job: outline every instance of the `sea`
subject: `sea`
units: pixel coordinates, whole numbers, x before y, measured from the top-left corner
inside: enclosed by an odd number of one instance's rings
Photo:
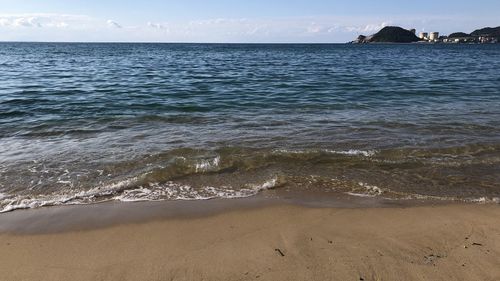
[[[0,212],[7,212],[19,209],[116,201],[228,200],[268,194],[277,197],[293,197],[299,200],[311,193],[348,199],[359,197],[369,200],[463,202],[500,203],[500,44],[469,45],[465,44],[152,44],[126,43],[0,43]]]

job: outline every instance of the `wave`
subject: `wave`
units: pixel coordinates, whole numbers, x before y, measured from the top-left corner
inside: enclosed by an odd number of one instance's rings
[[[352,196],[363,197],[375,197],[380,196],[386,192],[388,191],[377,186],[366,184],[368,183],[359,182],[358,184],[361,188],[348,192],[345,193]]]
[[[371,157],[375,155],[376,155],[377,151],[375,150],[365,150],[349,149],[351,150],[340,151],[330,150],[326,150],[324,151],[329,152],[335,154],[345,155],[358,156],[360,155],[366,157]]]
[[[200,162],[195,164],[195,168],[196,172],[205,172],[216,169],[219,167],[220,161],[220,156],[216,156],[215,158],[208,160],[203,160]]]
[[[73,193],[69,192],[56,194],[34,196],[11,196],[4,194],[0,194],[0,213],[8,212],[20,209],[31,209],[49,206],[70,205],[79,205],[104,202],[109,201],[134,202],[142,201],[185,200],[192,200],[227,199],[244,198],[253,196],[262,191],[278,187],[283,184],[279,177],[275,177],[260,184],[248,184],[239,189],[228,186],[215,187],[209,186],[205,186],[199,189],[193,187],[172,182],[161,183],[150,183],[147,187],[141,186],[136,188],[126,189],[138,180],[135,178],[126,180],[107,186],[97,187],[87,191],[82,191]]]
[[[476,202],[495,202],[500,196],[497,171],[500,164],[500,145],[470,145],[462,147],[436,148],[367,149],[332,149],[328,148],[306,149],[263,149],[235,147],[227,147],[211,150],[184,148],[103,164],[88,164],[80,160],[73,162],[57,159],[31,161],[19,166],[11,166],[7,163],[2,163],[0,174],[3,180],[0,184],[0,212],[47,206],[95,203],[109,201],[205,200],[217,198],[238,198],[252,196],[264,190],[285,186],[287,190],[302,192],[319,191],[342,193],[350,196],[380,198],[395,200],[438,200]]]
[[[83,204],[103,201],[107,201],[104,199],[124,189],[137,179],[129,179],[112,184],[108,186],[97,187],[86,191],[69,191],[51,194],[27,195],[8,195],[4,194],[4,196],[0,201],[0,213],[8,212],[19,209],[29,209],[49,206]]]
[[[69,192],[65,193],[24,197],[20,196],[13,196],[0,192],[0,214],[21,209],[33,209],[43,207],[69,205],[82,205],[106,202],[110,201],[129,202],[160,201],[187,201],[221,199],[234,199],[254,196],[263,191],[277,188],[286,184],[286,180],[277,176],[259,184],[248,184],[241,188],[235,188],[228,186],[215,187],[210,185],[198,188],[173,182],[159,183],[152,183],[147,186],[141,186],[136,188],[126,189],[138,179],[130,179],[107,186],[99,187],[86,191],[82,191],[73,193]],[[402,193],[361,182],[344,194],[355,197],[376,198],[388,200],[424,200],[489,204],[500,204],[500,197],[463,198],[451,196],[438,196]]]
[[[500,204],[500,197],[481,197],[475,198],[467,197],[463,198],[455,196],[440,196],[426,195],[414,193],[409,193],[399,192],[388,189],[375,186],[361,182],[357,184],[362,188],[349,192],[345,192],[345,194],[356,197],[374,198],[377,197],[387,200],[412,200],[437,201],[460,202],[468,203],[491,204]]]
[[[363,150],[353,149],[343,150],[321,149],[297,150],[279,149],[272,151],[277,154],[303,154],[320,153],[333,154],[351,156],[358,156],[371,157],[376,155],[377,154],[377,150]]]

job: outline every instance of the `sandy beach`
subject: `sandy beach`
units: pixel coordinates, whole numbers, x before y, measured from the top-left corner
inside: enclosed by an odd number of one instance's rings
[[[64,230],[53,232],[8,233],[5,229],[0,236],[0,250],[3,259],[0,265],[0,280],[500,280],[500,207],[496,205],[450,205],[398,208],[314,208],[284,204],[227,210],[203,216],[156,218],[152,220],[119,223],[82,230]],[[66,221],[72,217],[66,213]]]

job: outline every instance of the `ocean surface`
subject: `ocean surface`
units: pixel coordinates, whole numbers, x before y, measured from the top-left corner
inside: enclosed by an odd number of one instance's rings
[[[107,201],[178,200],[197,200],[246,197],[268,192],[276,196],[299,196],[312,192],[351,197],[384,198],[391,200],[433,200],[483,202],[500,202],[500,45],[348,45],[124,44],[0,43],[0,211],[68,204],[83,204]]]

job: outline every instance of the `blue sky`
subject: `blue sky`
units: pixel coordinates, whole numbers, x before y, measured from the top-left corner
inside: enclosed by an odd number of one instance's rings
[[[362,0],[358,1],[296,0],[254,0],[250,1],[222,0],[173,0],[169,1],[83,0],[64,1],[60,0],[0,0],[0,41],[118,41],[161,42],[346,42],[361,34],[368,35],[387,25],[397,25],[422,31],[439,31],[444,34],[456,31],[469,32],[479,27],[500,25],[498,14],[500,10],[500,1],[496,0],[461,1],[431,1],[427,0],[417,1],[390,0],[374,1]]]

